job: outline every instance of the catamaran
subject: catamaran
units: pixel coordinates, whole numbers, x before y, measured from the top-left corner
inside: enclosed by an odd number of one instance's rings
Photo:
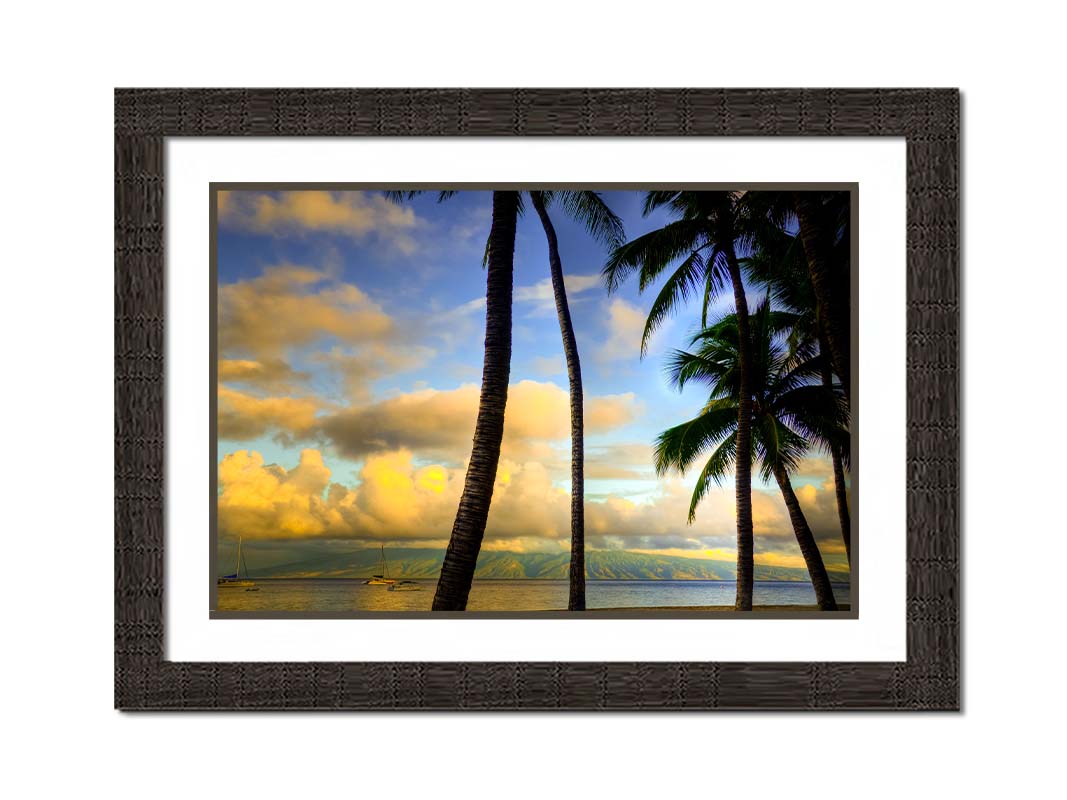
[[[248,578],[248,572],[247,565],[244,561],[242,550],[242,540],[239,536],[235,569],[233,574],[220,577],[217,581],[218,588],[240,588],[249,591],[257,591],[258,589],[253,581]],[[244,567],[245,577],[241,579],[240,575],[242,564]]]
[[[375,574],[368,580],[364,581],[364,585],[386,585],[391,586],[395,584],[396,580],[389,578],[387,564],[384,552],[384,545],[382,545],[379,563],[379,574]]]

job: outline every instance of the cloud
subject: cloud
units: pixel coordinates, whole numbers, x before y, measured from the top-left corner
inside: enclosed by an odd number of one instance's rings
[[[410,234],[419,223],[412,207],[393,203],[377,192],[344,191],[338,192],[300,190],[288,192],[229,191],[219,193],[219,222],[223,227],[280,236],[310,232],[343,234],[358,239],[374,234],[405,254],[414,253],[418,246]]]
[[[288,471],[280,465],[265,465],[260,454],[243,450],[227,455],[220,465],[219,528],[226,536],[238,532],[247,538],[277,539],[314,537],[331,539],[447,541],[465,478],[465,467],[417,461],[410,450],[398,449],[367,456],[353,486],[330,481],[331,475],[317,450],[304,450],[296,467]],[[680,480],[667,480],[646,503],[615,496],[586,503],[586,536],[589,549],[627,549],[732,559],[736,532],[732,489],[714,489],[701,506],[693,526],[685,525],[691,486]],[[544,464],[501,459],[486,531],[486,550],[558,551],[570,537],[570,495],[555,483]],[[753,494],[756,525],[757,562],[774,566],[803,566],[780,495],[757,489]],[[844,565],[832,546],[834,537],[841,539],[835,523],[818,538],[829,565]],[[811,487],[816,504],[824,502],[824,492],[832,503],[832,489]]]
[[[219,465],[218,477],[221,490],[218,499],[218,521],[220,533],[224,535],[239,534],[248,538],[297,538],[330,535],[343,535],[346,529],[342,515],[322,496],[328,484],[330,473],[317,450],[304,450],[296,467],[288,471],[279,465],[265,465],[260,453],[241,450],[226,456]]]
[[[287,392],[292,390],[295,385],[308,379],[308,374],[294,371],[287,362],[280,358],[273,358],[261,361],[244,359],[220,359],[218,363],[218,380],[223,383],[242,384],[276,392],[280,391]]]
[[[324,441],[343,457],[358,460],[370,455],[403,449],[415,452],[421,458],[434,458],[452,465],[463,464],[469,458],[481,389],[472,383],[452,390],[418,389],[376,402],[339,407],[312,396],[258,396],[220,385],[218,392],[218,437],[243,442],[271,434],[288,441]],[[560,450],[567,451],[570,432],[569,392],[555,383],[524,380],[510,386],[501,457],[518,462],[540,459],[550,468],[566,472],[570,467],[558,463]],[[633,393],[585,397],[585,429],[589,436],[623,427],[641,414],[643,409]]]
[[[646,315],[638,308],[615,296],[607,305],[607,317],[605,321],[606,333],[604,341],[594,352],[594,358],[601,363],[618,362],[616,361],[631,362],[637,360],[640,356],[641,341],[646,321]]]
[[[275,359],[282,357],[288,350],[331,337],[349,343],[382,340],[396,332],[393,319],[357,286],[335,280],[327,271],[293,265],[267,267],[259,277],[220,286],[218,297],[218,335],[220,352],[228,358]]]
[[[371,384],[380,377],[416,369],[432,357],[434,352],[431,348],[422,346],[389,345],[381,342],[365,342],[357,349],[336,347],[316,353],[308,357],[311,363],[325,367],[330,375],[340,382],[340,394],[351,400],[364,401],[371,396]]]
[[[462,463],[469,455],[477,413],[480,390],[476,385],[465,385],[457,389],[445,391],[428,389],[402,394],[376,403],[352,407],[320,419],[320,429],[343,456],[357,459],[371,453],[402,448],[412,450],[423,456],[442,458],[452,463]],[[533,458],[551,458],[554,452],[552,444],[569,438],[569,392],[554,383],[526,380],[510,386],[502,449],[504,457],[523,461]],[[624,426],[641,413],[641,407],[632,393],[587,397],[585,403],[585,424],[588,435]]]
[[[555,300],[550,276],[532,285],[515,287],[513,298],[515,303],[532,303],[534,307],[529,313],[533,316],[552,315],[556,314]],[[568,299],[568,304],[572,305],[581,301],[580,295],[594,289],[603,287],[603,280],[599,274],[580,275],[564,274],[564,284]]]
[[[282,434],[291,439],[307,438],[315,428],[318,411],[323,407],[319,400],[307,397],[257,397],[222,386],[218,386],[218,402],[217,429],[219,438],[238,441],[247,441],[272,432]]]
[[[604,444],[586,445],[587,456],[594,457],[598,460],[606,463],[652,469],[655,462],[654,455],[654,448],[650,444],[643,442],[615,442],[610,444]]]
[[[584,408],[584,426],[586,434],[592,434],[621,427],[632,421],[643,413],[643,405],[636,397],[634,392],[596,396],[586,401]]]
[[[399,450],[368,456],[353,487],[330,482],[331,474],[317,449],[302,451],[299,463],[291,472],[278,465],[264,465],[261,454],[242,450],[225,456],[219,467],[219,527],[224,536],[239,533],[248,539],[325,538],[447,540],[462,490],[465,468],[450,469],[438,464],[418,466],[409,450]],[[525,464],[503,461],[499,469],[489,521],[490,538],[556,539],[569,535],[569,508],[565,492],[555,487],[543,466],[534,462]]]
[[[329,271],[293,265],[268,266],[259,276],[220,287],[218,309],[219,383],[264,394],[324,393],[331,387],[337,399],[364,401],[370,396],[372,383],[381,377],[415,369],[435,355],[431,347],[411,342],[418,325],[399,323],[357,285],[337,280]],[[302,367],[298,372],[291,364],[294,360]]]

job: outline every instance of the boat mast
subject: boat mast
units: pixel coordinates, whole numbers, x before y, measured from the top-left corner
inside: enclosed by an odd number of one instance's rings
[[[239,577],[241,561],[241,551],[242,537],[239,535],[236,564],[235,569],[235,579]]]

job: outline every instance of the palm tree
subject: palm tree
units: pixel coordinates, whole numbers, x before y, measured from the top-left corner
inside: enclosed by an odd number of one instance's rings
[[[494,191],[492,199],[492,222],[484,258],[487,273],[486,294],[486,321],[482,381],[472,449],[461,497],[432,605],[434,611],[465,611],[493,494],[500,453],[510,375],[514,249],[520,196],[515,191]],[[421,192],[386,192],[393,201],[412,198]],[[439,192],[438,201],[444,201],[456,193]]]
[[[839,271],[835,276],[834,251],[844,243],[847,254],[849,231],[849,193],[797,191],[793,195],[796,216],[801,240],[833,371],[841,380],[847,398],[851,398],[850,367],[850,299],[848,289],[847,259],[843,282]]]
[[[754,396],[750,458],[758,464],[765,481],[773,477],[779,486],[821,610],[837,610],[832,589],[819,549],[788,477],[811,445],[833,440],[847,425],[847,405],[840,391],[817,383],[822,356],[801,360],[791,356],[778,342],[796,321],[796,315],[771,311],[768,300],[757,307],[751,318],[752,391]],[[675,351],[668,363],[669,378],[680,391],[692,379],[709,385],[709,400],[696,418],[662,432],[656,443],[656,469],[661,474],[673,469],[684,473],[704,451],[713,449],[693,489],[688,522],[693,523],[698,506],[713,482],[721,484],[741,451],[737,431],[740,385],[740,334],[736,315],[728,315],[716,324],[698,333],[691,341],[697,352]]]
[[[473,447],[464,487],[434,599],[433,610],[465,610],[484,533],[498,466],[510,369],[512,277],[516,224],[525,206],[518,192],[493,192],[493,221],[483,260],[487,270],[487,314],[483,379]],[[623,223],[594,191],[534,191],[528,192],[544,227],[549,247],[550,272],[568,369],[570,392],[572,449],[571,548],[569,610],[585,610],[583,393],[577,346],[567,300],[557,238],[546,208],[555,201],[565,212],[583,224],[596,239],[614,246],[623,240]],[[421,191],[386,192],[394,202],[415,197]],[[438,194],[439,203],[453,196],[455,191],[443,191]]]
[[[790,345],[793,355],[812,354],[816,351],[826,356],[820,360],[820,375],[824,386],[833,388],[834,379],[824,317],[818,313],[818,305],[810,279],[805,253],[800,238],[789,233],[784,226],[770,222],[755,235],[754,246],[749,256],[741,260],[753,281],[766,287],[777,306],[794,313],[796,317],[790,336]],[[847,559],[851,563],[850,517],[845,480],[845,473],[850,457],[847,432],[839,440],[823,443],[831,454],[838,516]],[[847,284],[850,253],[846,236],[842,237],[833,251],[833,272],[836,282]]]
[[[681,261],[664,283],[650,310],[642,337],[642,356],[652,334],[666,318],[698,292],[703,292],[702,324],[706,325],[708,309],[712,299],[729,283],[733,290],[738,332],[738,401],[736,411],[736,443],[739,456],[734,459],[737,527],[737,587],[735,606],[738,610],[751,610],[754,572],[751,491],[751,431],[752,405],[749,345],[749,313],[736,247],[745,220],[743,196],[739,193],[722,191],[651,191],[646,194],[644,212],[646,216],[657,209],[664,208],[674,211],[675,219],[664,226],[616,248],[603,269],[609,291],[614,291],[630,275],[637,271],[642,292],[658,279],[672,264]]]
[[[555,200],[574,218],[584,223],[595,238],[616,245],[623,240],[622,224],[595,192],[559,192],[529,191],[531,201],[544,229],[548,246],[551,280],[568,373],[571,435],[571,553],[569,569],[569,590],[568,611],[585,611],[584,506],[584,432],[583,409],[584,402],[580,361],[575,334],[570,314],[556,233],[546,206]]]

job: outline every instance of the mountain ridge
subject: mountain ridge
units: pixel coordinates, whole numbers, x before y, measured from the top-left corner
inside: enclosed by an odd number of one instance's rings
[[[588,580],[735,580],[735,562],[673,556],[662,556],[626,551],[594,551],[586,553],[586,574]],[[272,578],[368,578],[379,571],[380,551],[366,549],[327,555],[255,570],[253,577]],[[481,551],[475,574],[475,579],[534,579],[567,580],[569,566],[569,553],[520,553],[508,551]],[[390,577],[401,579],[431,579],[438,577],[443,559],[443,551],[427,548],[394,548],[386,553]],[[754,580],[795,582],[810,580],[806,568],[769,566],[756,564]],[[848,572],[830,569],[831,581],[848,582]]]

